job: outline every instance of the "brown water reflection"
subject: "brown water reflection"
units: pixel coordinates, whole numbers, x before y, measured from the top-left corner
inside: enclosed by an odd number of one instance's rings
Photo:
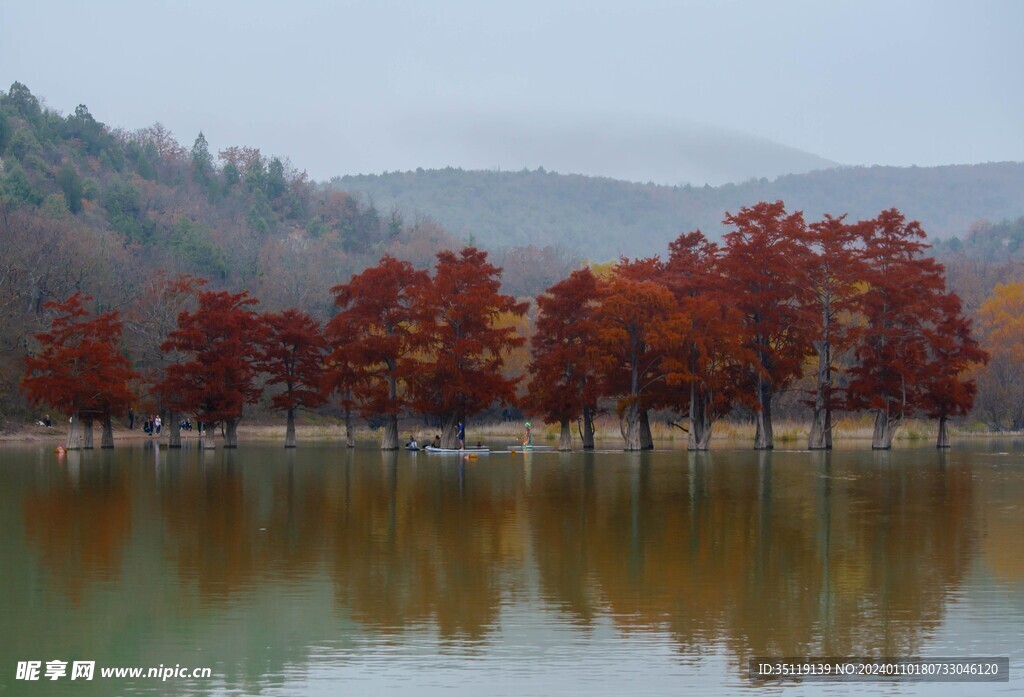
[[[756,656],[845,655],[914,655],[924,635],[941,620],[946,595],[961,582],[974,545],[971,473],[966,469],[924,471],[887,465],[853,471],[835,468],[830,455],[813,456],[813,475],[804,463],[773,464],[781,457],[763,454],[759,462],[697,453],[684,468],[659,467],[643,462],[613,478],[596,472],[597,465],[575,470],[547,470],[533,478],[538,491],[530,517],[538,544],[536,553],[546,596],[586,623],[604,606],[625,630],[668,628],[683,651],[699,651],[710,642],[725,641],[740,659]]]
[[[523,506],[520,487],[516,479],[482,472],[479,467],[429,462],[409,470],[409,464],[389,460],[378,467],[345,466],[343,502],[331,527],[332,578],[335,584],[337,604],[349,608],[358,622],[387,631],[398,631],[410,625],[435,624],[441,637],[481,640],[497,621],[503,593],[515,590],[526,556],[515,521]]]
[[[124,477],[108,462],[81,470],[78,463],[73,461],[68,466],[67,474],[44,488],[36,488],[26,493],[23,508],[24,531],[27,542],[38,554],[40,564],[73,605],[80,605],[89,586],[100,580],[114,580],[119,575],[126,545],[132,533],[132,502]]]
[[[496,646],[510,609],[538,627],[554,624],[589,632],[608,620],[623,638],[664,632],[680,657],[724,650],[738,667],[754,656],[918,655],[944,623],[951,599],[968,595],[980,575],[1006,587],[1014,599],[1024,594],[1024,561],[1018,536],[1024,528],[1024,477],[1020,462],[919,450],[887,453],[685,452],[505,455],[469,461],[323,447],[288,453],[267,447],[215,453],[129,450],[64,462],[27,451],[5,451],[0,494],[4,515],[0,549],[9,564],[3,580],[34,596],[43,615],[65,617],[69,632],[98,637],[117,631],[119,643],[99,642],[114,660],[126,638],[158,652],[217,645],[233,634],[268,654],[261,668],[247,667],[247,682],[259,685],[264,671],[307,661],[318,645],[367,639],[401,646],[409,632],[434,632],[439,646]],[[4,640],[7,648],[59,650],[9,594],[0,603],[21,635]],[[118,624],[112,604],[131,603],[131,617]]]

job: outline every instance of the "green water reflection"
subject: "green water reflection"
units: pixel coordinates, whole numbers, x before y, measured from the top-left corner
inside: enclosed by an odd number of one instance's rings
[[[638,665],[653,679],[713,694],[743,687],[747,659],[757,656],[1009,655],[1018,672],[1024,661],[1024,544],[1024,453],[1009,443],[985,443],[949,453],[920,450],[756,453],[748,451],[493,455],[472,461],[315,444],[290,453],[269,445],[211,452],[135,448],[56,455],[45,448],[7,447],[0,450],[0,614],[4,622],[0,687],[9,693],[103,694],[170,689],[154,679],[33,684],[14,680],[18,660],[95,660],[98,666],[209,666],[214,678],[173,682],[176,692],[330,692],[348,680],[371,691],[521,693],[518,673],[548,676],[535,690],[561,693],[578,681],[592,681],[586,693],[629,693]],[[496,674],[510,683],[486,683]]]

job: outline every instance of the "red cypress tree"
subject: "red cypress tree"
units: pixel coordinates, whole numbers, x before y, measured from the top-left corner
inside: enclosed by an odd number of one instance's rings
[[[971,320],[963,316],[960,298],[951,292],[939,298],[940,318],[935,326],[928,331],[931,357],[923,398],[923,407],[929,417],[938,419],[939,423],[936,448],[950,448],[947,424],[950,417],[967,415],[973,407],[977,388],[974,380],[964,376],[972,366],[987,364],[989,354],[980,348],[971,331]]]
[[[184,311],[179,314],[177,327],[160,347],[166,351],[180,351],[186,360],[167,367],[166,378],[159,387],[175,410],[193,412],[206,426],[206,434],[211,443],[216,423],[225,423],[225,447],[237,447],[237,426],[242,416],[244,405],[258,401],[261,391],[256,385],[256,362],[263,337],[263,326],[257,314],[249,308],[259,302],[245,292],[234,294],[223,291],[208,291],[199,294],[197,308],[194,312]]]
[[[318,323],[310,314],[291,308],[281,312],[264,314],[261,319],[264,325],[264,339],[259,355],[258,366],[261,371],[270,374],[267,385],[282,385],[285,389],[271,398],[274,408],[287,414],[285,448],[296,448],[295,411],[299,408],[316,408],[326,401],[320,388],[322,377],[326,344]]]
[[[457,446],[457,426],[467,418],[493,405],[514,403],[517,379],[502,375],[505,354],[526,342],[512,327],[498,327],[495,322],[501,315],[508,314],[518,317],[525,314],[528,305],[500,292],[500,269],[487,262],[487,253],[467,246],[458,253],[440,251],[433,280],[422,288],[417,298],[419,323],[416,333],[416,344],[427,356],[417,367],[413,380],[416,409],[440,417],[442,424],[442,445],[449,448]]]
[[[752,403],[752,396],[741,391],[741,367],[752,362],[755,358],[743,349],[742,341],[742,315],[730,304],[721,268],[721,250],[699,231],[682,235],[670,244],[670,256],[665,268],[665,282],[676,298],[682,319],[687,325],[687,339],[671,366],[666,382],[677,388],[676,409],[690,418],[688,450],[709,450],[713,422],[728,412],[737,400]]]
[[[684,343],[681,339],[678,344],[660,343],[648,343],[647,348],[653,354],[641,357],[641,363],[649,362],[652,367],[650,374],[653,378],[645,388],[643,397],[638,402],[640,449],[654,449],[649,416],[651,410],[675,407],[679,403],[677,380],[671,385],[668,379],[679,377],[674,374],[683,363]],[[666,264],[658,257],[630,260],[622,259],[614,268],[614,274],[619,274],[636,281],[650,282],[667,288]],[[619,372],[617,384],[612,374],[606,374],[605,390],[610,394],[625,394],[629,385],[626,372]],[[665,319],[680,320],[678,304],[673,313],[669,313]],[[662,329],[668,326],[663,324],[658,327]],[[680,329],[683,325],[677,325],[675,329]]]
[[[344,417],[346,445],[351,448],[355,446],[354,430],[352,420],[352,411],[358,407],[354,394],[355,387],[360,381],[362,376],[358,374],[343,353],[329,349],[332,343],[329,335],[324,337],[328,342],[328,353],[325,358],[325,367],[321,377],[321,393],[326,397],[337,393]]]
[[[908,222],[898,210],[891,208],[866,224],[865,251],[867,289],[858,300],[859,309],[865,320],[865,326],[859,331],[855,348],[857,364],[850,368],[845,403],[847,409],[866,409],[876,412],[872,446],[876,449],[888,449],[902,420],[923,407],[930,377],[936,371],[931,350],[933,330],[943,322],[942,301],[946,293],[943,267],[932,258],[923,257],[925,233],[916,221]]]
[[[812,425],[809,434],[809,449],[831,449],[834,405],[834,378],[840,362],[848,353],[854,337],[852,322],[860,292],[858,285],[865,273],[862,251],[857,245],[865,232],[862,224],[849,225],[844,222],[845,216],[836,218],[827,214],[824,219],[809,225],[810,240],[814,250],[809,273],[810,286],[813,291],[813,345],[818,357],[818,366],[814,392]]]
[[[806,227],[801,213],[787,214],[782,200],[743,208],[735,215],[726,215],[724,222],[736,228],[725,234],[725,254],[722,259],[723,272],[730,295],[729,303],[741,312],[743,319],[743,345],[756,358],[748,367],[745,381],[755,398],[756,439],[755,449],[770,449],[774,446],[771,413],[773,397],[801,374],[803,360],[810,352],[810,328],[811,286],[806,275],[811,256],[807,242]]]
[[[364,418],[385,417],[386,421],[381,446],[385,451],[399,448],[397,419],[400,413],[410,405],[408,381],[415,366],[412,332],[419,309],[415,301],[422,288],[429,284],[429,275],[424,271],[416,271],[410,263],[385,255],[377,265],[355,276],[347,283],[333,288],[335,304],[341,311],[328,323],[327,332],[332,348],[329,360],[336,382],[347,382]],[[348,374],[348,380],[340,380],[343,374]]]
[[[661,283],[651,280],[657,263],[651,260],[624,262],[616,266],[610,278],[603,283],[598,307],[595,313],[595,347],[599,353],[606,394],[619,396],[618,408],[624,423],[625,450],[638,450],[651,447],[648,425],[645,433],[646,410],[656,398],[655,392],[664,385],[670,367],[665,361],[685,343],[686,328],[672,293]]]
[[[570,422],[581,417],[596,404],[598,396],[598,376],[592,350],[596,326],[594,316],[598,292],[597,278],[587,267],[572,272],[569,277],[553,285],[536,300],[539,310],[535,333],[531,339],[532,358],[529,369],[531,377],[527,389],[526,404],[542,413],[547,422],[559,422],[561,434],[559,450],[571,450]],[[584,434],[584,448],[593,447],[593,424],[587,419],[586,430],[590,441]]]
[[[131,368],[128,359],[119,352],[123,325],[115,311],[93,316],[83,306],[92,298],[76,293],[62,303],[48,302],[43,306],[56,312],[49,331],[35,335],[41,346],[38,353],[25,359],[26,370],[21,385],[30,403],[37,406],[47,405],[59,412],[73,416],[67,444],[68,449],[93,448],[92,425],[97,418],[104,424],[102,447],[113,448],[112,415],[126,410],[133,399],[128,383],[138,376]]]

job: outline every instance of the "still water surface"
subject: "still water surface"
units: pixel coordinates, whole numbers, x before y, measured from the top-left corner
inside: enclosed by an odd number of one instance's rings
[[[1024,450],[1021,443],[980,441],[941,454],[930,448],[822,453],[722,449],[698,456],[685,451],[495,454],[468,462],[452,457],[308,443],[289,453],[276,444],[246,445],[236,451],[158,450],[138,444],[57,457],[48,446],[0,446],[0,694],[375,694],[444,695],[881,694],[1006,694],[1024,691]],[[1011,681],[992,684],[870,684],[758,685],[747,679],[747,661],[755,656],[1010,656]],[[209,666],[211,679],[101,679],[28,682],[15,680],[17,661],[95,661],[97,666]]]

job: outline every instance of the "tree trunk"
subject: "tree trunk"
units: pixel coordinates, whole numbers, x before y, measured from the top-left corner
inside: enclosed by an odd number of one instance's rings
[[[399,448],[398,419],[397,413],[389,413],[385,424],[382,438],[381,449],[385,451],[397,450]],[[394,362],[388,361],[389,374],[387,379],[388,385],[388,393],[389,403],[393,408],[397,400],[397,379],[394,373]]]
[[[808,448],[811,450],[831,450],[833,446],[831,434],[832,430],[831,417],[831,411],[826,409],[819,410],[816,400],[811,429],[808,440]]]
[[[766,450],[773,449],[774,443],[771,410],[772,388],[770,383],[759,377],[757,384],[757,393],[759,408],[755,415],[756,425],[755,450]]]
[[[872,450],[886,450],[891,449],[892,442],[895,434],[901,422],[901,418],[892,418],[884,410],[880,410],[876,413],[876,417],[873,431],[872,446]]]
[[[169,429],[168,442],[168,448],[179,449],[182,447],[181,441],[180,416],[176,411],[168,410],[167,415]]]
[[[695,382],[691,385],[690,414],[690,427],[688,437],[688,450],[695,451],[706,451],[710,449],[710,444],[712,428],[712,422],[710,416],[710,399]]]
[[[948,417],[942,415],[939,419],[939,427],[936,447],[940,449],[947,449],[951,447],[948,432],[948,427],[947,425]]]
[[[809,434],[808,448],[812,450],[832,450],[831,369],[831,357],[829,344],[823,343],[819,348],[819,361],[815,399],[811,430]]]
[[[346,445],[350,448],[355,448],[355,443],[352,424],[351,407],[345,406],[345,423]]]
[[[94,441],[93,418],[92,416],[87,416],[83,418],[83,441],[82,448],[87,449],[94,449]]]
[[[110,449],[114,448],[114,439],[112,429],[112,420],[110,415],[105,415],[103,419],[103,424],[101,440],[101,448],[106,449]]]
[[[568,419],[562,419],[560,422],[560,437],[558,449],[560,451],[572,451],[571,438],[571,434],[570,423]]]
[[[82,428],[81,419],[80,415],[76,413],[71,417],[66,448],[69,450],[81,450],[84,446],[84,436]]]
[[[623,416],[625,423],[625,427],[623,433],[626,451],[637,451],[642,449],[641,436],[641,423],[640,410],[635,400],[630,403]]]
[[[595,432],[594,425],[594,413],[595,409],[590,406],[585,406],[583,410],[583,430],[581,436],[583,450],[593,450],[595,446],[594,443],[594,436]]]
[[[216,423],[205,423],[203,426],[199,435],[199,447],[202,449],[210,449],[215,448]]]
[[[295,448],[297,444],[296,440],[295,419],[295,415],[293,407],[287,410],[287,422],[286,431],[285,448]]]
[[[649,417],[649,413],[648,409],[644,408],[639,410],[640,424],[640,433],[641,449],[648,450],[653,450],[654,446]]]
[[[459,417],[455,415],[446,415],[443,420],[442,424],[441,441],[441,448],[454,449],[459,448],[458,433],[458,424],[460,421]]]
[[[225,429],[224,448],[237,448],[237,428],[240,418],[236,417],[236,418],[227,419],[225,422]]]
[[[634,339],[630,361],[631,371],[630,383],[629,404],[625,414],[625,427],[623,435],[626,442],[625,449],[630,452],[646,448],[643,438],[643,422],[646,418],[646,410],[640,408],[639,385],[639,350]]]
[[[399,447],[398,422],[397,414],[388,414],[386,422],[383,431],[381,449],[385,451],[397,450]]]

